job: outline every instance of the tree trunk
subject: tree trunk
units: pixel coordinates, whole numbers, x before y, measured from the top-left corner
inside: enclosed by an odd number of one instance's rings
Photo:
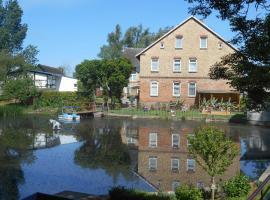
[[[214,175],[211,179],[211,199],[214,200],[215,198],[215,188],[216,190],[215,182],[215,178]]]

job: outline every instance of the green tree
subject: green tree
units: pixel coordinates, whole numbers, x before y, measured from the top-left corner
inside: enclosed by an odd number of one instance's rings
[[[110,97],[113,104],[121,100],[121,97],[123,89],[128,84],[128,80],[133,68],[129,60],[122,58],[118,59],[110,60],[85,60],[80,64],[76,66],[76,76],[83,85],[83,91],[90,97],[94,97],[96,88],[101,87],[103,88],[103,95],[106,103]]]
[[[123,47],[123,44],[121,39],[122,35],[121,28],[119,24],[117,24],[115,28],[115,31],[108,34],[108,40],[107,38],[108,45],[105,45],[101,47],[101,50],[98,56],[103,59],[113,59],[120,58],[121,56],[121,51]]]
[[[200,166],[211,176],[211,180],[212,184],[211,186],[212,192],[212,199],[214,199],[215,191],[215,176],[223,174],[228,166],[232,164],[233,160],[239,153],[238,147],[230,139],[226,138],[224,131],[221,130],[215,127],[208,126],[202,127],[196,130],[194,136],[190,136],[189,139],[190,143],[189,152],[195,159]]]
[[[8,98],[9,99],[13,99],[18,100],[23,104],[27,104],[32,103],[32,98],[36,96],[37,96],[38,93],[33,80],[31,78],[23,77],[21,78],[11,79],[6,82],[4,86],[3,91],[4,96]]]
[[[170,27],[160,28],[157,33],[151,33],[148,28],[143,28],[142,24],[137,26],[132,26],[128,28],[123,37],[122,34],[120,25],[116,25],[115,30],[115,31],[108,34],[108,38],[107,39],[108,45],[103,45],[98,56],[103,59],[107,59],[109,60],[119,58],[122,56],[121,50],[122,52],[123,47],[136,48],[145,48],[163,35],[171,29],[173,27]]]
[[[193,4],[194,6],[190,8],[190,13],[200,15],[207,18],[213,11],[217,11],[217,17],[230,22],[231,30],[236,33],[231,42],[239,47],[237,52],[224,57],[221,62],[215,64],[210,71],[210,77],[213,79],[226,79],[231,86],[242,92],[247,94],[248,100],[247,108],[261,110],[269,107],[270,97],[270,46],[270,13],[269,15],[270,4],[268,0],[233,0],[229,1],[211,0],[187,0],[188,2]]]
[[[8,50],[9,53],[16,53],[23,49],[22,48],[23,40],[25,39],[27,30],[27,25],[21,23],[23,12],[18,3],[17,0],[8,0],[5,5],[2,0],[0,0],[0,51],[3,50]]]

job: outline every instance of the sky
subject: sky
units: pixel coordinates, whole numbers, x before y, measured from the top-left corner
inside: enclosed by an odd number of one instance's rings
[[[24,11],[23,22],[28,25],[28,31],[27,36],[24,42],[24,46],[31,44],[37,46],[39,51],[38,59],[40,64],[56,67],[63,66],[68,66],[70,75],[76,65],[87,59],[96,59],[101,46],[107,43],[107,34],[113,31],[116,24],[120,25],[123,33],[128,27],[142,24],[144,28],[149,27],[151,32],[156,32],[160,27],[175,26],[190,16],[188,12],[188,7],[192,5],[183,0],[85,0],[17,0]],[[203,22],[211,28],[226,40],[232,39],[233,35],[228,22],[219,19],[214,15],[212,15]]]

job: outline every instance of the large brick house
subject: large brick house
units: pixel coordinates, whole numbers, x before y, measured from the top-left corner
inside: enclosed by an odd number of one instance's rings
[[[228,85],[225,80],[211,80],[209,77],[209,70],[212,65],[219,61],[223,56],[237,51],[234,47],[228,43],[220,36],[212,30],[201,21],[192,16],[181,23],[136,55],[140,62],[140,95],[139,99],[142,104],[146,105],[158,103],[166,103],[173,101],[179,98],[185,101],[190,106],[200,102],[204,97],[208,98],[213,97],[226,99],[231,98],[234,102],[239,102],[239,94]]]

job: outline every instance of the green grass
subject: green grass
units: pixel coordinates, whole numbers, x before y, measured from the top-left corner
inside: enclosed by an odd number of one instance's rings
[[[148,117],[146,116],[152,117],[167,118],[165,119],[173,118],[185,120],[192,119],[198,119],[203,120],[207,119],[216,120],[228,120],[237,114],[239,115],[240,113],[232,113],[232,115],[225,116],[223,115],[207,115],[203,114],[198,110],[191,110],[184,112],[180,111],[176,111],[176,116],[174,117],[172,117],[172,115],[170,111],[160,110],[153,110],[145,111],[141,109],[131,108],[124,108],[120,109],[117,109],[108,111],[111,113],[122,115],[141,116],[143,116]]]

